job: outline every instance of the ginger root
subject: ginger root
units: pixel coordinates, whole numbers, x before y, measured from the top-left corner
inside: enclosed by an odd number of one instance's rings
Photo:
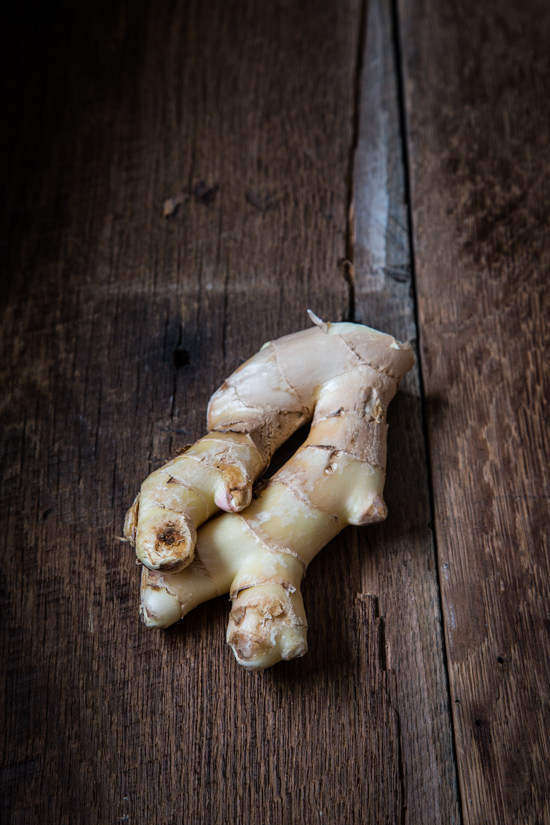
[[[415,362],[411,347],[368,327],[347,323],[324,324],[310,312],[316,327],[270,342],[237,370],[213,396],[208,407],[209,435],[147,478],[126,518],[125,531],[142,563],[141,613],[146,626],[166,628],[202,602],[229,591],[233,603],[226,638],[240,664],[251,670],[264,669],[279,661],[304,655],[307,650],[307,625],[300,587],[308,563],[346,524],[361,525],[382,521],[388,512],[382,495],[385,478],[386,454],[386,410],[403,377]],[[252,483],[266,469],[276,448],[313,416],[309,438],[284,467],[266,482],[258,498],[252,501]],[[213,515],[218,507],[228,512],[196,529]]]

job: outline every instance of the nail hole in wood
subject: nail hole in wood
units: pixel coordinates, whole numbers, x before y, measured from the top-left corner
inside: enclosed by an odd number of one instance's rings
[[[173,351],[173,362],[175,367],[179,369],[179,368],[184,367],[190,364],[190,357],[188,351],[180,345]]]
[[[207,206],[212,206],[216,198],[219,188],[219,182],[211,186],[202,180],[196,183],[193,188],[193,193],[197,201],[198,201]]]

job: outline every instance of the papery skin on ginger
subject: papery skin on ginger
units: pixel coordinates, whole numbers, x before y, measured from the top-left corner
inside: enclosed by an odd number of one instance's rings
[[[370,328],[349,323],[324,324],[312,316],[318,326],[268,343],[228,379],[212,397],[208,410],[209,434],[183,454],[148,477],[126,519],[126,533],[144,566],[142,576],[142,617],[148,626],[167,627],[205,600],[229,591],[233,603],[226,637],[239,663],[251,670],[263,669],[278,661],[303,655],[307,650],[307,623],[299,585],[309,562],[347,524],[362,525],[384,520],[387,512],[383,497],[386,460],[386,410],[404,375],[415,364],[411,347]],[[275,450],[299,427],[314,418],[307,440],[286,465],[267,482],[256,500],[252,500],[252,483],[265,471]],[[219,507],[228,512],[209,521]]]

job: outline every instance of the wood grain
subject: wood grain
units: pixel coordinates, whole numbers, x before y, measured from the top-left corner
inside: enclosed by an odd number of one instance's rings
[[[433,2],[429,0],[403,0],[400,5],[414,228],[414,241],[422,343],[422,368],[427,395],[438,551],[462,800],[465,823],[550,823],[550,676],[548,524],[549,520],[548,419],[550,293],[549,289],[550,237],[547,206],[550,198],[550,110],[548,92],[550,77],[550,6],[541,2]]]
[[[443,647],[439,593],[432,535],[426,451],[423,432],[418,365],[405,379],[389,410],[388,473],[385,495],[390,514],[386,523],[372,530],[357,532],[363,563],[363,591],[376,597],[384,634],[384,668],[394,680],[393,703],[400,725],[403,780],[403,821],[413,823],[459,823],[458,798]],[[416,346],[417,333],[411,283],[410,248],[402,132],[400,123],[398,79],[390,0],[373,0],[369,4],[364,62],[362,75],[359,126],[354,172],[354,262],[355,320],[381,328]]]
[[[264,340],[306,326],[306,306],[334,321],[349,315],[352,294],[361,319],[414,338],[406,259],[406,232],[400,235],[400,253],[392,239],[381,267],[396,265],[401,281],[384,272],[379,284],[397,284],[398,309],[373,300],[379,288],[370,281],[348,221],[355,150],[355,203],[359,205],[364,182],[359,156],[382,150],[381,136],[356,116],[361,44],[381,55],[391,39],[387,5],[372,5],[366,42],[361,36],[366,15],[358,0],[292,3],[200,2],[60,2],[27,21],[25,9],[17,12],[7,66],[18,66],[6,97],[12,127],[6,134],[3,176],[9,196],[2,226],[10,240],[3,247],[5,306],[1,323],[2,517],[2,788],[5,820],[11,823],[227,823],[432,823],[457,821],[447,695],[443,671],[435,570],[428,526],[427,491],[417,378],[394,404],[389,460],[408,469],[387,479],[390,509],[402,517],[369,532],[348,531],[313,564],[303,590],[311,630],[308,657],[253,676],[239,669],[223,640],[229,605],[224,597],[205,605],[168,632],[149,631],[137,621],[138,576],[131,553],[116,541],[124,514],[144,476],[181,446],[203,434],[208,396]],[[362,111],[386,99],[394,140],[397,121],[394,83],[366,59]],[[402,190],[384,182],[393,213],[403,215]],[[371,237],[358,225],[356,235],[368,252]],[[349,255],[355,260],[355,282],[349,285]]]

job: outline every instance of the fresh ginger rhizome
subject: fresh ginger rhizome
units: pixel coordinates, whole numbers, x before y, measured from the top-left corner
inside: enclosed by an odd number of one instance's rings
[[[384,520],[387,512],[383,497],[386,461],[386,410],[402,379],[415,363],[412,349],[389,335],[352,323],[325,324],[310,312],[316,326],[265,344],[258,353],[243,365],[213,395],[208,406],[208,435],[146,478],[125,520],[125,533],[142,564],[141,613],[147,627],[168,627],[202,602],[229,591],[232,603],[226,638],[240,664],[251,670],[264,669],[283,659],[296,658],[307,653],[307,624],[300,586],[306,568],[315,555],[348,524],[364,525]],[[312,421],[308,439],[284,467],[265,483],[257,499],[252,500],[253,483],[267,468],[276,449],[303,424]],[[227,512],[211,520],[220,510]]]

